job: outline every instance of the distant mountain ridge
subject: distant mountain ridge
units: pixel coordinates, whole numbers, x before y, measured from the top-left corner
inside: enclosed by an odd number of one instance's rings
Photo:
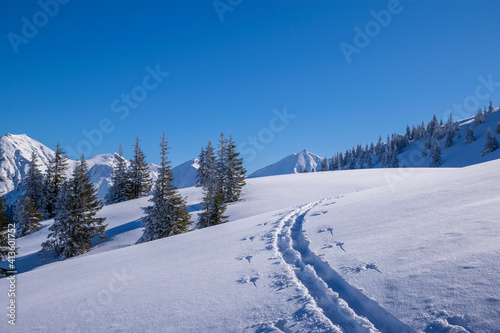
[[[290,155],[284,158],[277,162],[265,167],[258,170],[249,175],[250,178],[296,173],[306,171],[314,171],[319,170],[320,165],[323,158],[304,149],[304,150],[299,153]]]
[[[500,148],[487,155],[483,156],[480,154],[485,143],[485,135],[488,127],[490,128],[494,136],[500,119],[500,108],[496,108],[490,113],[484,116],[484,123],[477,126],[474,123],[475,117],[473,116],[457,121],[459,128],[454,137],[452,146],[445,148],[445,137],[439,140],[442,153],[442,158],[443,162],[441,167],[462,167],[485,162],[500,158]],[[260,169],[248,176],[251,177],[261,177],[297,173],[305,171],[309,172],[322,171],[322,163],[325,158],[310,152],[305,149],[299,153],[292,154],[272,164]],[[398,156],[400,167],[429,167],[430,161],[429,153],[427,156],[421,156],[423,143],[420,139],[415,141],[410,141],[408,146],[402,149]],[[468,145],[463,144],[466,136],[466,129],[468,125],[473,129],[476,140]],[[372,168],[382,168],[382,161],[378,160],[376,155],[371,154],[372,164]],[[359,155],[353,161],[354,168],[359,168]],[[330,167],[333,160],[332,156],[327,158]],[[500,139],[500,135],[497,134],[497,139]],[[343,169],[347,169],[350,167],[344,166]]]
[[[55,156],[55,152],[46,146],[24,134],[16,135],[12,134],[8,134],[0,137],[0,193],[3,195],[10,194],[11,199],[17,197],[16,189],[26,174],[33,150],[37,156],[40,168],[45,173],[51,159]],[[87,161],[89,168],[89,176],[91,181],[97,189],[99,198],[103,199],[107,193],[112,184],[111,180],[113,169],[117,162],[119,157],[117,153],[102,154],[91,157]],[[198,161],[197,159],[193,159],[182,164],[172,169],[175,178],[174,185],[180,188],[194,186]],[[158,172],[158,166],[153,163],[149,164],[150,174],[153,180],[156,180]],[[67,171],[67,176],[70,176],[77,162],[68,158],[69,167]],[[130,164],[130,161],[126,160],[127,168]]]

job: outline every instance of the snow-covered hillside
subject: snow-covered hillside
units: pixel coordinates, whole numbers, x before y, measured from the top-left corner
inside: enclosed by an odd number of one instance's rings
[[[99,215],[107,217],[108,237],[85,255],[61,261],[36,255],[52,221],[45,221],[41,231],[19,239],[17,314],[17,327],[11,327],[6,320],[0,321],[0,332],[342,332],[500,332],[498,320],[500,309],[499,215],[500,211],[499,160],[462,168],[417,168],[350,170],[287,175],[248,179],[241,201],[228,206],[229,223],[147,243],[135,245],[141,234],[141,208],[149,203],[144,198],[105,207]],[[196,216],[201,196],[200,188],[187,188],[180,191],[188,198],[189,210]],[[8,289],[7,279],[0,279],[0,291]],[[0,292],[0,303],[6,304],[7,292]]]
[[[442,151],[443,167],[462,167],[485,162],[500,158],[500,149],[484,156],[480,155],[485,142],[485,135],[488,128],[494,133],[500,120],[500,113],[498,108],[495,111],[484,118],[484,123],[476,127],[474,124],[474,116],[458,121],[460,129],[456,134],[454,139],[454,143],[451,147],[445,148],[445,138],[439,140]],[[304,171],[321,171],[322,167],[321,163],[324,158],[305,150],[297,154],[290,155],[277,162],[252,173],[249,177],[259,177],[284,174],[289,174]],[[430,161],[430,156],[421,156],[423,145],[423,141],[413,141],[398,155],[400,167],[429,167]],[[467,124],[473,129],[476,141],[467,145],[464,144]],[[373,168],[382,168],[382,161],[377,161],[377,156],[372,156]],[[359,158],[356,158],[353,164],[358,165]],[[331,166],[332,161],[332,157],[327,157]],[[498,135],[496,139],[500,139]]]

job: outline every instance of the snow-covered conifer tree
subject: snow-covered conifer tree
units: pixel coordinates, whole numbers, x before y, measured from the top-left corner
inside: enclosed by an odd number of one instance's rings
[[[325,157],[322,161],[321,164],[321,171],[328,171],[330,167],[329,166],[328,158]]]
[[[478,126],[484,122],[484,116],[482,110],[479,108],[475,116],[474,122],[476,127],[477,126]]]
[[[389,167],[396,168],[398,168],[399,167],[399,163],[398,150],[396,146],[397,145],[395,145],[392,150],[391,155],[391,159]]]
[[[42,251],[53,251],[57,257],[67,258],[79,255],[87,252],[92,246],[91,240],[96,237],[104,240],[106,224],[104,225],[105,218],[97,218],[96,214],[102,207],[102,203],[98,199],[96,190],[90,181],[88,175],[88,167],[83,154],[73,173],[72,178],[63,184],[57,203],[57,212],[54,223],[49,229],[51,232],[48,236],[48,240],[42,244]]]
[[[499,143],[497,139],[492,133],[491,129],[488,127],[485,137],[485,144],[483,147],[481,155],[483,156],[488,154],[494,151],[499,148]]]
[[[110,204],[122,202],[127,200],[126,181],[126,177],[127,169],[123,155],[123,150],[120,144],[119,149],[118,156],[116,159],[116,164],[113,170],[112,181],[112,185],[107,194],[105,198],[106,204]]]
[[[180,194],[172,183],[173,179],[171,164],[168,158],[168,142],[163,132],[160,145],[161,151],[161,162],[158,176],[153,191],[153,197],[149,200],[153,205],[143,208],[146,215],[143,219],[144,233],[138,242],[145,242],[170,236],[182,233],[188,231],[191,222],[189,213],[187,212],[186,201]]]
[[[490,103],[488,109],[488,114],[489,114],[493,113],[494,109],[492,105],[492,101],[490,99]]]
[[[19,237],[23,236],[28,235],[39,230],[41,226],[42,215],[37,208],[35,204],[30,197],[25,195],[21,195],[18,199],[16,204],[14,216],[14,220],[16,225],[16,235]]]
[[[125,181],[126,190],[128,199],[134,199],[148,195],[151,189],[153,183],[149,173],[149,169],[148,165],[146,161],[146,156],[140,147],[140,141],[137,136],[136,141],[134,148],[134,155],[129,169],[126,174]]]
[[[8,237],[8,231],[7,233],[8,228],[9,218],[7,212],[7,208],[5,202],[5,198],[0,195],[0,262],[6,260],[8,257],[9,250]]]
[[[497,125],[495,132],[495,134],[500,134],[500,122],[498,122]]]
[[[239,200],[241,192],[243,187],[246,183],[245,178],[246,171],[243,166],[243,159],[239,157],[240,153],[236,151],[236,145],[233,140],[231,134],[228,141],[227,141],[224,153],[226,156],[220,161],[224,161],[226,163],[226,167],[222,169],[226,172],[221,176],[224,180],[224,194],[225,202],[235,202]]]
[[[39,168],[38,159],[37,155],[32,151],[31,160],[28,166],[28,170],[21,184],[22,195],[30,198],[34,205],[37,210],[41,212],[44,206],[44,186],[45,180],[43,175]]]
[[[455,135],[455,133],[453,129],[449,128],[446,134],[445,144],[445,148],[448,148],[452,146],[454,142],[453,143],[453,139]]]
[[[224,215],[226,209],[224,193],[223,192],[223,184],[221,174],[218,169],[218,165],[210,140],[205,151],[205,163],[203,176],[204,178],[202,206],[202,213],[199,214],[198,228],[202,228],[226,222],[227,216]]]
[[[473,129],[468,125],[467,124],[466,132],[466,136],[464,142],[465,146],[466,145],[470,144],[476,140],[475,136],[474,135]]]
[[[55,156],[51,161],[46,173],[44,191],[44,201],[43,218],[46,219],[55,217],[56,202],[57,202],[61,187],[66,178],[65,174],[68,167],[68,160],[63,149],[61,147],[57,142]]]
[[[430,167],[438,167],[442,165],[443,161],[442,162],[441,150],[438,139],[437,141],[436,139],[434,146],[433,144],[430,154]]]

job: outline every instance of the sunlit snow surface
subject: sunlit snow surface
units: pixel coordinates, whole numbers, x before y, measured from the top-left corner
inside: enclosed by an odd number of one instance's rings
[[[135,246],[142,232],[140,218],[148,197],[105,207],[99,214],[108,218],[108,239],[98,242],[88,254],[62,261],[36,254],[48,233],[49,220],[41,231],[17,240],[19,248],[17,287],[17,326],[7,325],[7,315],[0,322],[0,332],[377,332],[423,331],[428,332],[500,332],[500,272],[500,159],[466,168],[410,169],[379,169],[323,172],[248,179],[241,201],[228,207],[229,223]],[[200,189],[188,188],[180,191],[188,198],[189,209],[195,218],[201,197]],[[6,308],[8,285],[6,279],[0,279],[0,301]]]

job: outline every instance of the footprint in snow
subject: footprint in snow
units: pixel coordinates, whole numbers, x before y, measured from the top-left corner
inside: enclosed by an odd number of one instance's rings
[[[243,277],[245,278],[241,278],[236,281],[238,284],[242,284],[251,283],[255,286],[253,287],[257,287],[256,282],[261,278],[257,277]]]
[[[343,248],[344,243],[342,242],[335,242],[335,245],[339,247],[345,252],[347,251]]]
[[[250,262],[251,264],[251,259],[254,257],[250,255],[248,256],[242,256],[235,258],[240,261],[243,260],[247,260],[249,264]]]
[[[254,241],[252,240],[256,237],[255,236],[251,236],[249,237],[245,237],[241,239],[241,241],[250,240],[252,242]]]

